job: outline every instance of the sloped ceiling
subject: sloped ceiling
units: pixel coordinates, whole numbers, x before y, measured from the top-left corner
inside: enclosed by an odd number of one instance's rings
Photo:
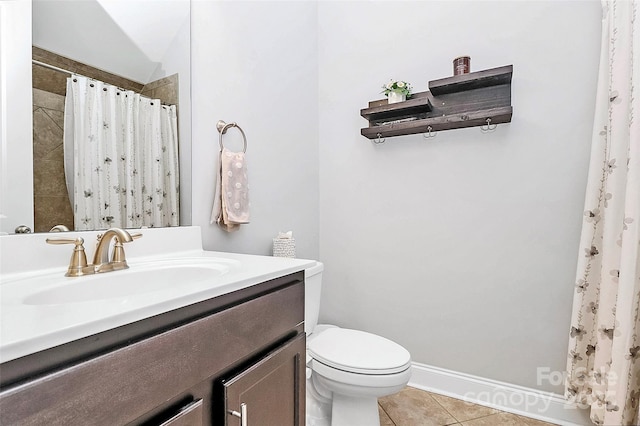
[[[184,22],[189,19],[189,0],[33,0],[33,45],[144,84],[148,82],[170,46]]]

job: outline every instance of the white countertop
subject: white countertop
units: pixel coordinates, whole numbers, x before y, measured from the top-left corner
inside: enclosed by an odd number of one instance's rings
[[[89,286],[92,276],[71,278],[64,277],[72,246],[64,246],[67,260],[58,266],[35,270],[17,266],[10,262],[16,253],[25,253],[27,241],[22,237],[9,236],[0,238],[2,261],[0,273],[0,363],[8,361],[46,349],[225,294],[305,269],[313,265],[315,261],[207,251],[201,249],[199,227],[188,227],[182,232],[171,229],[172,250],[159,247],[165,236],[160,229],[142,230],[146,237],[125,246],[130,269],[100,274],[117,280],[119,275],[140,268],[149,267],[150,262],[179,260],[184,263],[214,261],[227,266],[226,272],[206,280],[166,287],[159,291],[141,293],[128,297],[103,298],[99,300],[77,301],[55,304],[24,304],[25,295],[39,290],[29,286],[60,286],[85,280]],[[54,246],[45,247],[43,240],[53,234],[39,234],[44,236],[31,239],[39,250],[51,250]],[[147,255],[129,255],[129,252],[141,254],[146,246],[151,253]],[[93,252],[86,244],[89,259]],[[81,233],[68,233],[74,237]],[[137,246],[137,251],[128,249]],[[138,246],[146,238],[147,242]]]

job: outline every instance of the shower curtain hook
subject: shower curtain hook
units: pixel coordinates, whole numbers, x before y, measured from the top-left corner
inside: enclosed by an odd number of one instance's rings
[[[433,129],[432,126],[428,126],[427,129],[427,133],[425,134],[423,134],[423,138],[427,139],[436,137],[437,136],[437,132],[432,132]]]
[[[377,133],[377,138],[372,141],[376,144],[381,144],[385,142],[386,140],[386,138],[384,139],[381,138],[381,133]]]
[[[491,125],[491,118],[487,118],[486,121],[486,127],[485,125],[481,126],[481,132],[485,133],[488,132],[494,131],[497,127],[497,124],[495,124]]]

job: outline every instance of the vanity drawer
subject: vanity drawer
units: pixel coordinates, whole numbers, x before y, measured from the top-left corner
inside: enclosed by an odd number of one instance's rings
[[[159,426],[185,426],[202,425],[204,416],[202,399],[190,403],[182,408],[173,416],[169,419],[161,423]]]
[[[298,332],[304,319],[304,284],[299,282],[194,321],[122,348],[64,368],[34,380],[8,388],[0,394],[0,424],[5,425],[116,425],[131,422],[193,386],[215,376],[223,370],[246,361],[257,354]]]

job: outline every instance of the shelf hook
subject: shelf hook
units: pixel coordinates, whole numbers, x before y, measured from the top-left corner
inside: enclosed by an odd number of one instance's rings
[[[495,124],[491,125],[491,118],[487,118],[486,121],[486,127],[485,125],[481,126],[481,131],[484,133],[493,131],[497,128],[497,124]]]
[[[386,140],[386,138],[384,139],[381,138],[381,133],[377,133],[377,135],[376,139],[373,139],[373,142],[376,144],[381,144],[385,142]]]
[[[433,129],[432,126],[428,126],[427,129],[427,133],[423,134],[423,138],[427,139],[436,137],[437,136],[437,132],[432,132]]]

